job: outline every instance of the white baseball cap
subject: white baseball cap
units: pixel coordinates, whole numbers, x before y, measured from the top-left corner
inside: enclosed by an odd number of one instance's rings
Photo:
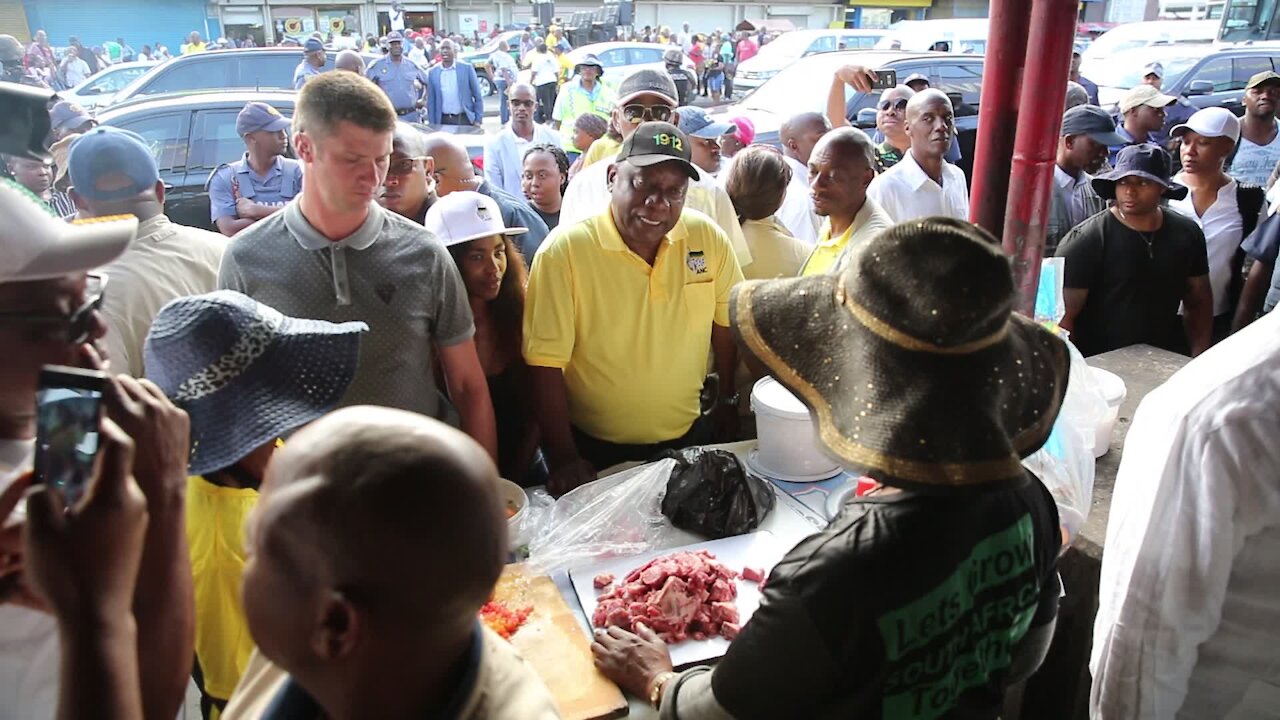
[[[0,283],[19,282],[49,279],[94,269],[109,263],[123,253],[136,235],[138,220],[131,215],[105,217],[66,223],[53,216],[39,199],[18,184],[0,180],[0,216],[5,219],[0,229]]]
[[[1130,89],[1122,98],[1119,103],[1119,108],[1123,114],[1132,109],[1144,105],[1156,108],[1166,107],[1177,101],[1176,97],[1164,94],[1152,86],[1143,84]]]
[[[1240,128],[1239,121],[1232,112],[1222,107],[1209,107],[1197,111],[1183,124],[1178,125],[1171,129],[1170,135],[1176,137],[1183,135],[1186,131],[1191,131],[1205,137],[1228,137],[1234,142],[1238,141],[1240,136]]]
[[[1143,67],[1143,77],[1154,74],[1159,78],[1163,79],[1164,74],[1163,65],[1159,62],[1152,62]]]
[[[497,202],[488,196],[472,191],[457,191],[440,198],[431,206],[426,215],[424,225],[432,233],[447,247],[497,235],[508,236],[520,235],[529,232],[525,227],[505,227]]]

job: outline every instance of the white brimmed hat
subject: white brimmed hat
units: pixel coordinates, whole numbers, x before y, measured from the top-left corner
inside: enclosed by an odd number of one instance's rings
[[[1240,122],[1232,112],[1222,107],[1208,107],[1197,111],[1183,124],[1173,127],[1170,132],[1171,136],[1178,137],[1189,131],[1195,132],[1199,135],[1212,138],[1223,137],[1229,138],[1233,142],[1238,142],[1240,135]]]
[[[0,217],[5,218],[0,233],[0,283],[43,280],[86,271],[108,264],[123,253],[136,235],[138,220],[132,216],[114,216],[67,223],[53,216],[44,204],[24,188],[11,181],[0,181]]]
[[[424,225],[431,232],[447,247],[497,235],[512,236],[528,233],[528,228],[520,227],[507,228],[504,224],[499,205],[491,198],[475,191],[461,191],[451,193],[439,199],[431,206],[426,215]]]

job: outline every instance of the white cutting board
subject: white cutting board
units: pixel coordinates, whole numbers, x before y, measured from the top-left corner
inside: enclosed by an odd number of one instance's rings
[[[596,564],[570,571],[570,578],[589,625],[597,604],[597,597],[607,590],[594,588],[593,580],[599,573],[612,573],[615,577],[615,583],[621,581],[634,569],[655,558],[683,551],[708,550],[725,566],[740,573],[744,566],[762,569],[766,577],[787,551],[770,532],[760,531],[753,533],[694,544],[627,557],[615,558]],[[723,657],[729,646],[729,641],[719,636],[700,641],[689,639],[670,646],[673,665],[678,669]],[[736,601],[741,627],[745,625],[759,605],[761,592],[757,583],[740,579],[736,580],[738,592]]]

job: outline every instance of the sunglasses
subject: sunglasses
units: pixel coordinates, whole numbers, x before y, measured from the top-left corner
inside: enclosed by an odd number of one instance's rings
[[[389,162],[387,174],[398,177],[403,177],[413,172],[417,162],[426,159],[425,157],[410,157],[406,158],[400,158]]]
[[[19,322],[37,324],[62,325],[64,338],[68,344],[78,345],[87,341],[93,332],[95,312],[99,311],[102,305],[108,278],[101,274],[88,274],[85,293],[88,300],[68,316],[56,315],[32,315],[28,313],[0,313],[0,320],[11,322]]]
[[[906,99],[899,99],[895,101],[883,100],[877,106],[880,111],[889,111],[892,107],[892,110],[900,112],[906,109],[908,102]]]
[[[661,105],[649,107],[641,105],[629,105],[622,107],[624,118],[630,124],[639,124],[646,121],[668,122],[671,118],[673,111],[670,107]]]

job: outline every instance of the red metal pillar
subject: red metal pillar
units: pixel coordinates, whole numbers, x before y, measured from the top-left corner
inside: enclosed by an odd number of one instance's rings
[[[1031,12],[1031,0],[992,0],[989,16],[989,31],[984,63],[980,110],[971,187],[971,220],[999,237],[1003,229],[1009,185],[1009,172],[1014,146],[1014,130],[1018,116],[1018,92],[1028,47],[1028,34]]]
[[[1020,296],[1018,310],[1028,316],[1032,315],[1040,270],[1055,162],[1065,98],[1065,87],[1073,47],[1078,8],[1077,0],[1032,0],[1025,77],[1035,80],[1023,84],[1018,105],[1025,110],[1018,117],[1015,144],[1002,235],[1004,249],[1013,259],[1015,280]]]

